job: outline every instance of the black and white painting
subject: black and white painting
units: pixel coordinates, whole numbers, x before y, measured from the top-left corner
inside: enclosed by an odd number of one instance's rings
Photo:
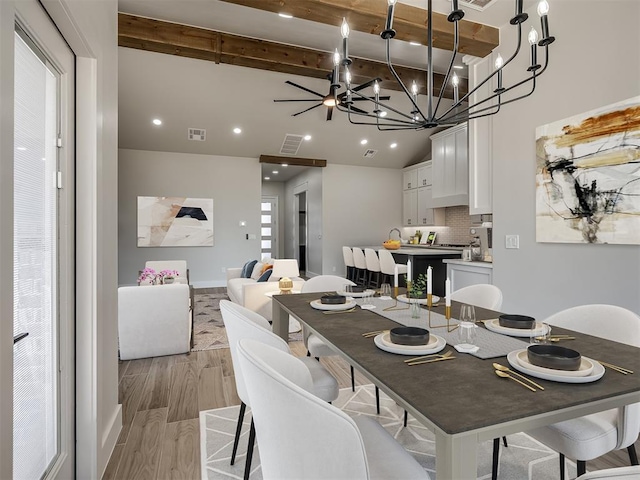
[[[138,196],[138,224],[137,247],[192,246],[213,246],[213,199],[181,197],[154,197]]]
[[[536,128],[536,238],[538,242],[631,244],[640,244],[640,96]]]

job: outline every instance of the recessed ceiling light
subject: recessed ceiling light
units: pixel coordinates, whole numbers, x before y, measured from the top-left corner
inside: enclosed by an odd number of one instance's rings
[[[457,69],[464,69],[464,66],[460,65],[454,65],[454,67],[452,68]]]
[[[387,111],[380,111],[379,116],[380,117],[386,117],[388,113]]]
[[[28,150],[25,148],[27,147],[17,147],[17,150],[22,151]]]
[[[416,41],[409,41],[410,45],[415,46],[421,46],[422,44]]]
[[[363,139],[360,141],[361,145],[365,145],[369,142],[368,141],[367,139]]]
[[[312,136],[310,135],[305,135],[304,138],[305,141],[307,141],[311,140]]]
[[[397,143],[393,142],[395,143],[391,143],[390,145],[390,149],[391,148],[393,149],[397,147]]]
[[[239,128],[237,127],[233,129],[233,131],[235,134],[239,134],[243,131]]]
[[[283,18],[288,19],[294,18],[293,17],[293,16],[289,14],[285,13],[279,13],[278,15]]]
[[[162,122],[161,120],[156,118],[157,119],[153,119],[152,122],[154,125],[159,126],[163,123]]]
[[[270,177],[266,176],[265,175],[264,180],[270,180]]]
[[[277,175],[279,172],[276,170],[272,171],[272,174]]]
[[[287,166],[288,168],[288,164],[283,163],[282,165],[281,163],[281,166],[286,168]]]

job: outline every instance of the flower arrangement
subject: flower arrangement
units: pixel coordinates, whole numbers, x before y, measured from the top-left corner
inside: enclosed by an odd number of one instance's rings
[[[138,278],[138,284],[148,283],[153,284],[156,282],[157,275],[155,270],[151,268],[144,268],[140,273],[139,277]]]
[[[175,277],[179,276],[179,272],[175,270],[163,270],[158,273],[156,278],[162,283],[171,283]],[[167,282],[168,279],[171,279],[171,282]]]
[[[425,296],[427,291],[427,274],[421,272],[417,277],[411,284],[411,289],[406,296],[413,298],[421,298]]]

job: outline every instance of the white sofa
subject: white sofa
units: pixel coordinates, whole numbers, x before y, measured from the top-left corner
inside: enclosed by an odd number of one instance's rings
[[[118,330],[120,358],[124,360],[170,355],[189,352],[191,335],[190,288],[185,284],[171,284],[167,285],[119,287],[118,292]]]
[[[231,301],[260,314],[271,322],[272,316],[271,297],[266,294],[279,293],[278,282],[279,278],[271,278],[265,282],[258,282],[253,278],[241,278],[242,268],[227,268],[226,272],[227,276],[227,294]],[[293,289],[299,291],[305,281],[299,278],[293,278]]]

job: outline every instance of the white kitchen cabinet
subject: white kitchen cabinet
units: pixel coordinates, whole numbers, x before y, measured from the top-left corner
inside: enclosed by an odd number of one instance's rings
[[[492,213],[492,159],[491,155],[492,143],[492,115],[468,121],[469,153],[469,211],[471,215]],[[494,56],[490,55],[482,59],[470,57],[474,60],[468,62],[469,68],[469,90],[473,89],[476,85],[491,73],[494,63]],[[493,82],[487,82],[478,89],[471,97],[471,103],[490,96]],[[486,103],[478,108],[484,108],[490,104]]]
[[[418,168],[417,171],[417,183],[419,188],[432,185],[432,165],[429,161],[428,164]]]
[[[418,187],[418,170],[414,168],[412,169],[406,169],[403,173],[403,190],[407,190],[414,189]]]
[[[429,226],[430,225],[445,225],[445,210],[441,208],[432,208],[432,185],[427,186],[418,188],[417,201],[417,220],[419,225]]]
[[[418,189],[413,189],[409,190],[405,190],[403,193],[403,226],[413,226],[418,225]]]
[[[452,292],[471,285],[482,284],[492,284],[492,278],[493,264],[482,262],[465,262],[461,260],[450,260],[446,259],[442,261],[447,264],[447,277],[450,279]]]
[[[467,124],[464,123],[430,136],[432,143],[432,163],[433,207],[441,207],[464,205],[469,204],[468,150]]]

